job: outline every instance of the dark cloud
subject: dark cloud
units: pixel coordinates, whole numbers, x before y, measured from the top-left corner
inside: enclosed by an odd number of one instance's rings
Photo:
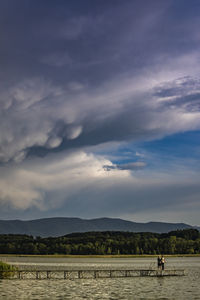
[[[159,94],[155,95],[149,88],[140,91],[136,91],[137,87],[126,82],[115,83],[107,86],[102,93],[98,90],[89,91],[87,87],[81,87],[74,91],[70,92],[43,80],[33,78],[20,83],[5,91],[2,106],[1,122],[2,128],[1,160],[6,161],[20,157],[24,158],[24,154],[33,155],[44,155],[50,152],[58,152],[67,149],[87,147],[108,142],[133,141],[151,140],[182,131],[197,129],[200,127],[199,114],[198,85],[191,92],[190,85],[179,94],[177,88],[172,97],[172,93],[167,98],[166,86],[163,87],[163,94],[159,86]],[[195,105],[196,109],[191,109]]]
[[[105,170],[109,171],[112,170],[116,169],[123,170],[139,170],[145,167],[146,165],[146,163],[141,161],[136,161],[138,162],[130,162],[125,164],[111,165],[110,166],[108,165],[103,166]]]
[[[0,200],[7,210],[11,209],[32,211],[53,211],[58,203],[58,207],[64,207],[66,190],[64,184],[60,186],[57,180],[51,176],[52,169],[47,169],[56,159],[56,175],[63,174],[63,178],[73,176],[75,184],[66,197],[68,201],[65,208],[72,213],[76,203],[82,200],[85,207],[96,197],[102,212],[116,204],[116,211],[120,211],[123,197],[127,199],[127,206],[131,205],[136,211],[138,202],[141,210],[150,207],[147,200],[149,187],[144,189],[130,188],[135,179],[133,173],[145,182],[149,164],[144,156],[139,158],[129,157],[128,162],[120,158],[114,163],[106,156],[107,145],[152,141],[177,133],[200,129],[200,111],[199,90],[200,86],[199,65],[200,58],[199,51],[200,42],[199,35],[199,3],[194,0],[190,3],[186,1],[134,0],[121,1],[115,0],[58,1],[48,0],[41,1],[27,0],[16,1],[9,0],[0,2],[0,34],[1,38],[0,57],[1,61],[0,80],[0,164],[7,169],[0,181],[3,191]],[[162,181],[158,186],[154,182],[149,203],[153,205],[159,201],[159,185],[162,192],[167,190]],[[73,165],[69,167],[63,156],[70,158],[72,153],[80,152],[87,156],[80,162],[80,156],[75,154]],[[48,176],[44,175],[37,162],[37,167],[32,174],[31,169],[37,159],[43,159]],[[114,192],[120,180],[122,180],[120,198]],[[97,154],[95,149],[104,145],[104,154]],[[176,196],[176,189],[169,181],[168,187]],[[14,183],[8,195],[6,190],[10,181]],[[193,197],[192,188],[187,186],[188,196]],[[23,190],[24,171],[28,179]],[[102,184],[95,180],[102,173]],[[110,176],[109,187],[106,187],[106,176]],[[96,195],[105,189],[102,199]],[[181,196],[181,184],[177,183],[178,192]],[[169,200],[164,196],[164,203],[170,205]],[[85,187],[88,178],[91,183],[89,187]],[[66,168],[66,174],[62,173],[63,164]],[[86,183],[81,177],[85,171]],[[170,172],[174,175],[176,169],[172,168]],[[94,174],[89,177],[87,170]],[[49,190],[49,180],[53,188]],[[36,177],[41,178],[41,182],[37,181]],[[133,171],[138,169],[143,173]],[[26,162],[31,165],[25,167]]]

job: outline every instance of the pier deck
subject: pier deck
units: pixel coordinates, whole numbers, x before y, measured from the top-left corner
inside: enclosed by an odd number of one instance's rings
[[[178,276],[184,276],[186,272],[182,269],[177,270],[173,270],[167,269],[163,271],[154,269],[140,269],[130,270],[132,269],[120,270],[114,269],[110,270],[104,269],[106,270],[18,270],[13,273],[9,271],[0,271],[0,277],[1,279],[3,274],[7,275],[7,278],[14,279],[82,279],[111,278],[137,277],[144,277],[148,276],[153,277]]]

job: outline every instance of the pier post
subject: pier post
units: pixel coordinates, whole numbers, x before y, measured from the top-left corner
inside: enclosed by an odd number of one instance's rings
[[[22,278],[21,273],[21,271],[18,271],[18,279],[21,279]]]
[[[50,279],[50,275],[51,271],[47,271],[47,279]]]
[[[36,279],[40,279],[40,275],[39,277],[40,272],[38,271],[36,271]]]
[[[82,271],[78,271],[78,278],[81,279],[82,277]]]

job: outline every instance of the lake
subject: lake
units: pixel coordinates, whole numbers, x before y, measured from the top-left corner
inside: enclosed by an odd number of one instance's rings
[[[187,274],[182,277],[145,277],[123,278],[108,278],[88,279],[60,280],[30,280],[20,280],[16,279],[12,280],[0,280],[0,299],[79,299],[121,299],[188,299],[200,299],[200,257],[168,257],[166,264],[166,268],[171,269],[185,269]],[[42,269],[65,269],[69,270],[88,269],[132,269],[156,267],[156,257],[140,258],[90,258],[36,257],[5,257],[0,257],[0,259],[17,266],[21,269],[31,268]]]

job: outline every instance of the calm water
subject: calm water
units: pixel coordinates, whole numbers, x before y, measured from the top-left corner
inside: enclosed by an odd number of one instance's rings
[[[102,299],[156,299],[200,299],[200,258],[167,258],[166,268],[184,268],[188,276],[179,277],[151,278],[153,277],[126,278],[86,279],[64,280],[0,280],[0,299]],[[32,258],[20,257],[13,257],[1,258],[0,259],[17,265],[22,269],[28,268],[53,269],[104,269],[145,268],[156,266],[156,258],[106,258],[46,258],[36,257]]]

